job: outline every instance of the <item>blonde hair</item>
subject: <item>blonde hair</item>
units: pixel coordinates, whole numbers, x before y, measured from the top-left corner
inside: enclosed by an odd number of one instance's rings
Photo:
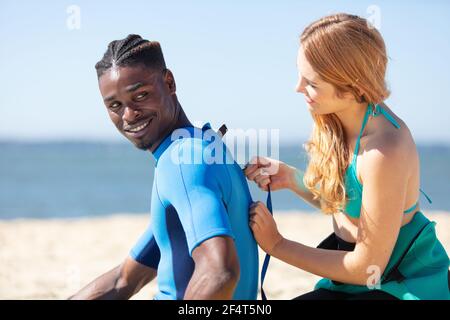
[[[306,58],[314,70],[324,81],[333,85],[338,97],[347,92],[352,94],[359,103],[380,103],[390,95],[386,86],[385,79],[387,60],[386,48],[382,37],[379,32],[364,19],[358,16],[341,13],[324,17],[310,24],[302,33],[300,41]],[[349,149],[346,143],[345,134],[341,122],[335,114],[313,115],[314,125],[311,138],[305,145],[310,160],[304,176],[304,184],[313,193],[315,198],[320,200],[322,211],[327,214],[331,214],[343,210],[346,202],[345,175],[349,160]]]

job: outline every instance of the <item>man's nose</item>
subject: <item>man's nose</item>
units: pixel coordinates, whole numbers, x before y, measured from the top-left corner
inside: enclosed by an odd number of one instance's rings
[[[128,105],[124,108],[123,116],[122,114],[122,120],[127,123],[132,123],[136,121],[141,116],[141,112],[136,108],[132,106]]]

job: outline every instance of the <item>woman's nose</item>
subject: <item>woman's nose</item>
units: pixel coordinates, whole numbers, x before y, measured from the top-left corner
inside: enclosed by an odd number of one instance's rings
[[[299,80],[296,85],[296,92],[301,93],[305,93],[305,88],[304,81],[300,80]]]

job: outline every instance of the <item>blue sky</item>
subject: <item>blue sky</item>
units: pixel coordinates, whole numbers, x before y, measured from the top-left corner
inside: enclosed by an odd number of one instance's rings
[[[0,68],[1,72],[0,83],[0,139],[47,140],[79,139],[84,140],[123,140],[110,122],[102,103],[97,84],[94,65],[101,57],[110,41],[134,33],[161,43],[168,66],[175,74],[179,99],[191,120],[201,122],[209,121],[215,128],[226,122],[230,128],[280,128],[281,141],[290,143],[305,140],[311,130],[312,120],[302,96],[294,92],[297,74],[295,62],[299,36],[304,27],[317,18],[335,12],[348,12],[368,18],[374,15],[369,6],[376,6],[379,10],[380,30],[385,39],[390,57],[387,80],[392,93],[387,103],[407,123],[417,142],[450,142],[450,47],[450,3],[445,1],[383,1],[205,1],[17,1],[1,0],[0,5]],[[75,4],[80,10],[80,29],[70,30],[67,26],[67,7]]]

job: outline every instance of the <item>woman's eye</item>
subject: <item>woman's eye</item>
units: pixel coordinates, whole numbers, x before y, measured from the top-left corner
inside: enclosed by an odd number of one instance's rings
[[[148,93],[144,92],[139,94],[134,98],[137,100],[141,100],[148,95],[146,94]]]

